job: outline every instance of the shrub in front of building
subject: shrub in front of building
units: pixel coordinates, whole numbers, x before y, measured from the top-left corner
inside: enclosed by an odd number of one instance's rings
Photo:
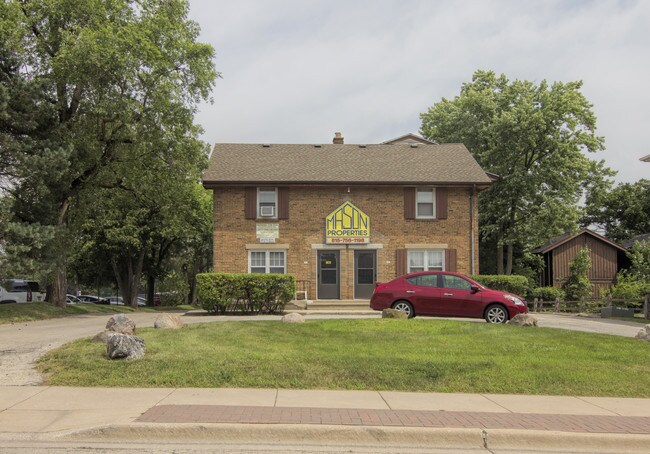
[[[545,287],[539,287],[535,288],[531,291],[530,298],[533,299],[537,299],[541,301],[554,301],[557,299],[563,300],[565,297],[564,292],[558,287],[547,286]]]
[[[527,298],[531,290],[528,279],[524,276],[516,275],[475,275],[470,278],[491,289],[509,292]]]
[[[282,311],[287,303],[293,299],[295,292],[295,276],[284,274],[241,274],[219,273],[206,273],[197,275],[197,298],[203,308],[209,312],[216,313],[245,313],[249,314],[268,313],[274,313]]]

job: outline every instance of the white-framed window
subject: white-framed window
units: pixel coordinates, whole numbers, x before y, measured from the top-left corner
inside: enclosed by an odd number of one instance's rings
[[[444,260],[445,255],[443,250],[408,250],[408,273],[424,271],[444,271],[445,267]]]
[[[436,214],[435,205],[435,188],[416,188],[416,218],[423,219],[435,219]]]
[[[277,200],[277,188],[259,187],[257,194],[257,218],[277,218],[277,209],[278,205]]]
[[[251,250],[249,253],[249,273],[258,273],[267,274],[271,273],[282,274],[286,274],[286,251],[280,250]]]

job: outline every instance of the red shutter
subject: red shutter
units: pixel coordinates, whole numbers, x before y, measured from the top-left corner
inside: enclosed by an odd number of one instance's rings
[[[396,249],[395,266],[395,271],[396,269],[395,276],[398,277],[407,274],[407,249]]]
[[[446,249],[445,252],[445,271],[456,272],[457,270],[457,253],[456,249]]]
[[[415,219],[415,188],[411,187],[405,187],[404,190],[404,219]]]
[[[445,187],[437,187],[435,193],[436,191],[436,219],[447,219],[448,213],[448,189]]]
[[[289,219],[289,187],[278,187],[278,219]]]
[[[245,187],[245,219],[257,219],[257,188],[253,187]]]

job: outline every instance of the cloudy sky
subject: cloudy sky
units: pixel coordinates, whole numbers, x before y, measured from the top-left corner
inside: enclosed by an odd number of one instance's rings
[[[598,134],[605,137],[607,150],[594,156],[618,171],[617,181],[632,181],[650,177],[650,164],[638,161],[650,151],[650,1],[596,1],[380,0],[190,0],[192,18],[202,26],[201,40],[212,44],[217,52],[216,65],[222,75],[213,92],[214,104],[202,105],[197,120],[204,128],[206,142],[301,143],[330,143],[335,131],[341,131],[347,143],[377,143],[410,132],[419,132],[419,115],[443,97],[454,97],[477,69],[489,69],[515,79],[559,81],[584,80],[583,91],[598,116]]]

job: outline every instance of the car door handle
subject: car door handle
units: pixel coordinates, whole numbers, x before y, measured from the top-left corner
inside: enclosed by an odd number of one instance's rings
[[[453,293],[444,293],[444,296],[453,296]]]
[[[415,294],[416,292],[412,290],[407,290],[406,293],[411,294]]]

